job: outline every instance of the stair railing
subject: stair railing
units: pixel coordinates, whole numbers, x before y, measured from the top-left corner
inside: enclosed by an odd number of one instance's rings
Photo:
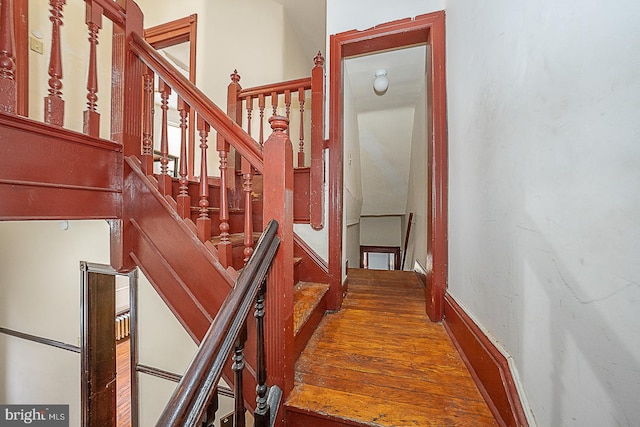
[[[242,388],[242,370],[244,366],[244,356],[243,351],[246,339],[246,322],[251,308],[255,303],[257,360],[257,401],[254,417],[256,426],[271,426],[271,411],[277,411],[280,391],[277,386],[267,387],[264,341],[264,329],[263,325],[265,298],[267,289],[265,279],[280,242],[277,233],[278,225],[276,221],[271,221],[260,238],[253,253],[203,339],[193,359],[175,390],[157,423],[158,426],[195,426],[202,422],[212,421],[212,414],[207,411],[224,367],[234,346],[233,359],[236,376],[234,396],[236,404],[234,417],[236,426],[244,425],[245,409]],[[273,408],[269,404],[269,396],[275,402]]]
[[[227,114],[246,130],[260,145],[264,145],[264,129],[268,117],[283,116],[298,124],[298,129],[287,128],[287,134],[298,143],[296,164],[296,172],[308,173],[308,187],[301,190],[308,194],[303,201],[309,205],[308,212],[296,213],[300,220],[311,224],[314,229],[323,229],[323,198],[324,162],[323,156],[324,144],[324,58],[320,51],[314,58],[314,65],[310,77],[286,81],[243,89],[240,84],[241,77],[236,69],[230,76],[232,80],[228,87]],[[296,193],[299,187],[296,183]],[[307,129],[308,135],[304,134]],[[310,160],[306,161],[307,156]]]
[[[182,122],[186,121],[186,110],[194,110],[197,116],[201,153],[200,190],[198,204],[197,232],[199,240],[206,242],[215,232],[214,221],[218,224],[220,242],[217,247],[217,255],[223,267],[234,267],[234,258],[229,237],[230,188],[234,185],[227,180],[229,165],[228,155],[232,146],[242,165],[244,202],[244,260],[248,260],[253,252],[253,230],[256,226],[262,228],[268,220],[275,219],[279,224],[280,249],[275,258],[268,286],[274,295],[278,295],[279,302],[267,307],[265,326],[269,382],[278,385],[285,393],[292,389],[294,368],[293,351],[293,196],[293,150],[287,131],[289,120],[285,117],[275,116],[268,119],[273,132],[262,146],[256,141],[144,40],[140,33],[132,32],[129,38],[129,51],[138,58],[140,75],[138,82],[150,81],[152,73],[162,81],[164,86],[177,94],[181,111]],[[219,194],[216,201],[220,205],[218,218],[210,218],[210,202],[215,196],[208,193],[207,163],[210,132],[215,132],[215,141],[220,160]],[[253,211],[253,170],[260,175],[263,190],[262,211],[263,224],[255,224],[256,215]],[[137,153],[141,153],[143,167],[151,164],[148,151],[140,147],[141,136],[137,141]],[[185,151],[186,138],[183,126],[181,152]],[[139,99],[143,99],[143,86],[139,83]],[[136,148],[125,147],[124,152],[136,153]],[[151,109],[147,108],[142,110],[144,117],[152,113]],[[181,165],[181,183],[187,171]],[[157,182],[164,179],[162,171]],[[152,175],[150,166],[145,173]],[[177,211],[182,211],[176,201]],[[185,194],[180,189],[178,196]],[[184,196],[182,204],[188,202]],[[148,122],[146,118],[139,124]]]
[[[231,183],[221,182],[219,195],[210,194],[207,159],[210,133],[214,132],[216,147],[221,159],[220,170],[224,176],[226,156],[232,146],[244,165],[243,188],[245,203],[245,236],[244,259],[248,261],[253,251],[253,228],[262,229],[271,218],[277,220],[280,248],[274,260],[268,286],[279,301],[266,307],[265,328],[269,383],[277,385],[286,392],[293,387],[292,332],[293,294],[293,156],[286,117],[271,117],[272,133],[262,146],[148,44],[143,37],[143,13],[133,0],[85,0],[89,55],[86,90],[72,84],[63,92],[62,52],[63,12],[66,0],[50,0],[51,42],[47,87],[48,93],[44,100],[44,119],[49,136],[62,135],[65,118],[65,97],[87,97],[87,107],[83,115],[83,130],[87,137],[83,138],[80,145],[95,146],[111,155],[108,162],[95,154],[96,164],[83,168],[99,171],[108,168],[112,173],[108,175],[110,198],[100,197],[115,206],[106,217],[113,220],[111,231],[112,240],[111,263],[115,269],[123,271],[137,267],[130,255],[135,249],[130,225],[135,218],[134,200],[128,198],[125,186],[130,169],[121,157],[135,158],[151,182],[157,182],[157,188],[175,207],[178,217],[186,218],[195,208],[197,237],[206,244],[218,228],[222,244],[212,250],[226,270],[233,266],[232,248],[227,235],[230,229],[228,188]],[[171,91],[178,96],[182,141],[181,152],[185,154],[186,128],[197,125],[201,144],[200,190],[195,201],[189,194],[185,155],[181,153],[177,186],[168,174],[168,157],[165,130],[167,119],[163,118],[160,148],[161,171],[157,177],[152,176],[154,159],[152,114],[155,75],[159,77],[163,112]],[[17,111],[19,82],[16,71],[15,35],[13,31],[12,0],[0,2],[0,110],[15,117]],[[98,46],[99,31],[105,18],[113,23],[111,58],[111,94],[110,117],[110,141],[98,140],[100,119],[98,104]],[[261,176],[264,193],[261,216],[252,214],[253,190],[253,170]],[[78,195],[77,204],[86,199],[85,191],[104,194],[102,188],[72,185],[53,182]],[[189,110],[196,113],[198,124],[188,123]],[[218,203],[220,207],[218,218],[210,217]],[[91,179],[106,179],[101,172],[92,174]],[[228,270],[231,277],[238,275],[234,270]],[[255,223],[255,217],[261,217],[260,223]]]

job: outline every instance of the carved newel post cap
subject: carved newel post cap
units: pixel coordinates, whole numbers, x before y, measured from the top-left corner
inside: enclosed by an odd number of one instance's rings
[[[314,58],[314,62],[315,66],[323,66],[325,62],[325,60],[321,52],[319,50],[317,54]]]
[[[237,83],[240,81],[241,77],[238,73],[237,69],[235,69],[233,73],[230,76],[231,80],[233,83]]]
[[[281,116],[273,116],[268,119],[271,126],[272,130],[277,132],[278,131],[284,132],[288,128],[289,120],[288,118]]]

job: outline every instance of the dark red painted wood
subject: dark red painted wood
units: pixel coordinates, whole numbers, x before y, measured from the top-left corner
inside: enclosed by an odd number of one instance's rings
[[[496,420],[503,426],[529,426],[506,358],[489,339],[478,326],[450,295],[445,294],[445,327],[489,407]]]
[[[160,153],[161,174],[158,178],[158,188],[162,194],[171,196],[171,176],[168,175],[168,108],[169,110],[168,101],[169,97],[171,94],[171,89],[161,78],[159,81],[159,88],[161,99],[161,109],[162,113],[161,122]],[[206,171],[206,156],[205,158],[205,173]],[[206,147],[206,138],[205,140],[205,149]]]
[[[294,234],[294,256],[297,258],[301,258],[301,260],[296,266],[296,273],[300,281],[323,283],[329,283],[330,276],[329,275],[327,263],[303,240],[298,236]]]
[[[273,132],[264,145],[265,170],[264,175],[264,225],[273,218],[279,223],[278,235],[281,243],[273,264],[267,283],[267,305],[265,318],[266,350],[268,383],[278,385],[286,396],[293,386],[294,363],[293,354],[293,248],[294,241],[293,226],[293,153],[291,143],[286,133],[287,121],[285,117],[273,117],[269,119]],[[283,421],[283,413],[279,413],[280,421],[279,426]],[[270,300],[269,295],[277,295]]]
[[[447,154],[446,101],[444,12],[440,11],[408,19],[392,22],[361,31],[354,30],[331,36],[331,77],[329,189],[329,263],[332,280],[329,300],[330,309],[339,306],[342,293],[342,258],[343,166],[343,154],[342,61],[348,57],[419,44],[429,44],[432,67],[430,71],[431,90],[427,101],[431,106],[432,132],[428,138],[428,163],[429,183],[427,187],[427,198],[430,202],[427,229],[427,256],[432,259],[432,286],[428,286],[427,304],[426,311],[432,321],[441,321],[443,314],[444,293],[447,286]]]
[[[183,43],[189,43],[189,81],[194,84],[196,83],[196,58],[197,36],[197,15],[194,14],[187,17],[164,23],[144,30],[144,39],[156,49],[160,49]],[[189,127],[187,151],[187,177],[192,178],[195,174],[195,169],[194,158],[196,141],[195,132],[195,126]],[[195,114],[195,110],[191,109],[189,113],[189,123],[196,123]]]
[[[13,20],[13,9],[11,0],[4,0],[0,5],[0,111],[7,113],[16,113],[17,103],[17,94],[15,73],[16,67],[14,52],[15,38]]]
[[[122,168],[121,145],[59,128],[54,128],[25,118],[0,113],[0,151],[7,160],[0,170],[0,219],[68,219],[117,218],[122,205],[121,196]]]
[[[66,0],[50,0],[51,14],[50,18],[52,25],[50,56],[48,71],[49,78],[48,83],[49,88],[48,91],[49,95],[44,99],[44,119],[46,123],[59,126],[63,126],[64,118],[64,102],[62,98],[62,78],[63,76],[61,50],[61,40],[60,29],[62,25],[62,11]]]
[[[191,199],[188,192],[188,180],[187,176],[188,172],[187,160],[188,140],[187,134],[189,110],[189,106],[180,97],[178,101],[178,106],[180,117],[181,141],[180,149],[179,182],[179,187],[178,196],[176,197],[177,205],[177,211],[181,218],[189,218],[190,214]]]
[[[89,43],[90,47],[89,54],[89,65],[87,81],[87,110],[84,111],[83,132],[93,136],[99,136],[100,130],[100,114],[96,111],[98,96],[97,97],[98,87],[97,52],[98,33],[102,26],[102,18],[103,10],[100,5],[89,0],[86,3],[86,22],[89,32]]]
[[[152,71],[145,66],[143,96],[143,127],[142,150],[142,167],[144,172],[148,175],[152,175],[153,173],[154,152],[153,145],[153,125],[154,103],[154,75]]]
[[[246,264],[253,252],[253,217],[252,182],[253,175],[252,172],[252,168],[248,161],[242,159],[243,190],[245,195],[244,206],[244,247],[243,251],[244,257],[244,263]]]
[[[310,203],[310,168],[294,168],[294,223],[309,223],[310,217],[310,211],[309,207]]]
[[[210,129],[209,125],[199,114],[197,117],[197,125],[200,136],[200,147],[201,151],[200,168],[200,185],[199,200],[198,204],[199,208],[199,213],[197,221],[198,237],[202,243],[210,240],[211,236],[211,221],[208,214],[209,200],[208,202],[209,192],[207,162],[207,148],[208,150],[207,140]],[[223,193],[221,190],[221,205],[224,205]],[[222,212],[220,218],[222,223],[223,219]],[[221,181],[221,189],[225,183]],[[221,224],[221,231],[224,226]]]
[[[13,25],[14,23],[15,47],[15,61],[16,67],[15,76],[17,87],[17,114],[23,116],[27,117],[29,109],[29,35],[29,9],[28,0],[13,0],[14,14]]]
[[[111,109],[111,139],[122,143],[125,156],[141,157],[143,82],[144,66],[128,48],[128,42],[136,35],[142,34],[143,15],[140,9],[133,0],[117,0],[121,4],[125,4],[127,8],[117,7],[115,2],[101,1],[106,15],[114,11],[115,16],[109,16],[110,20],[122,19],[126,15],[126,22],[113,26],[112,51],[112,70]],[[137,266],[130,257],[133,242],[131,234],[132,230],[131,221],[134,215],[133,201],[128,193],[123,199],[122,212],[118,220],[111,223],[111,266],[119,272],[128,272]],[[123,179],[127,179],[127,169],[124,173]]]
[[[305,160],[304,147],[305,143],[304,138],[304,114],[305,110],[304,106],[305,102],[305,90],[299,87],[298,92],[298,97],[300,113],[299,145],[297,164],[298,168],[305,166]]]
[[[324,86],[325,81],[324,70],[324,58],[319,51],[314,60],[314,67],[312,71],[311,82],[311,130],[310,141],[311,147],[310,164],[311,168],[310,177],[310,225],[317,230],[324,228],[324,196],[323,192],[324,184],[324,103],[325,105],[324,95],[325,91]]]

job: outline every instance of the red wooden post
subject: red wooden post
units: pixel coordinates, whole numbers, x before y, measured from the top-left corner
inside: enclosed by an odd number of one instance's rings
[[[241,157],[237,152],[234,147],[230,146],[228,150],[227,159],[228,166],[227,173],[227,186],[231,191],[231,196],[230,200],[231,206],[236,207],[240,206],[241,202],[241,185],[240,180],[237,176],[236,172],[241,170]],[[242,108],[242,100],[239,95],[242,88],[239,83],[241,77],[236,70],[230,75],[231,82],[228,87],[227,106],[227,113],[241,128],[243,119]]]
[[[220,161],[220,210],[219,214],[220,222],[219,226],[220,234],[220,241],[218,245],[219,258],[222,265],[226,268],[232,265],[232,246],[229,240],[229,203],[227,183],[228,153],[230,144],[218,135],[217,144],[217,149],[219,153]]]
[[[183,218],[190,218],[190,197],[188,193],[188,181],[187,176],[188,172],[187,155],[187,147],[188,143],[187,132],[187,118],[189,114],[190,106],[181,98],[178,99],[178,107],[180,115],[181,143],[179,173],[180,177],[179,182],[179,195],[176,197],[178,214]]]
[[[51,52],[48,73],[50,77],[48,81],[49,89],[48,88],[49,95],[45,97],[44,108],[44,122],[59,126],[63,126],[64,118],[64,101],[62,98],[62,64],[61,51],[60,28],[62,25],[62,10],[66,0],[50,0],[51,12],[50,19],[52,23],[52,39]]]
[[[242,158],[242,169],[244,200],[244,248],[243,252],[244,256],[244,263],[247,263],[253,251],[253,220],[252,197],[252,166],[246,159]]]
[[[300,112],[299,139],[299,149],[298,154],[297,167],[304,167],[305,160],[304,147],[304,114],[305,94],[306,92],[304,88],[299,88],[298,93],[299,104]]]
[[[161,129],[160,152],[161,173],[158,181],[159,187],[159,191],[164,195],[171,195],[172,191],[172,183],[171,176],[167,174],[168,168],[168,100],[171,93],[171,89],[163,80],[159,80],[159,88],[161,96],[161,108],[162,112]]]
[[[197,231],[199,239],[203,242],[211,239],[211,223],[208,212],[209,203],[208,199],[209,195],[208,174],[207,167],[207,140],[210,129],[210,126],[199,114],[198,119],[198,128],[201,142],[200,146],[201,150],[200,190],[199,211],[199,216],[197,220]]]
[[[143,30],[143,14],[134,0],[118,0],[117,4],[126,9],[126,21],[124,27],[113,25],[112,54],[111,139],[122,143],[124,156],[130,156],[141,157],[141,152],[143,108],[142,102],[144,66],[137,56],[130,51],[128,42],[134,33],[142,36]],[[129,255],[133,250],[135,232],[130,219],[133,215],[133,206],[138,201],[132,200],[130,192],[123,192],[122,213],[121,219],[111,221],[111,265],[118,271],[125,272],[137,267]],[[124,180],[131,171],[125,165],[124,172]]]
[[[278,233],[281,243],[271,268],[267,283],[267,298],[265,319],[267,372],[269,379],[268,383],[278,385],[286,396],[293,386],[294,363],[293,356],[293,207],[293,150],[286,130],[288,123],[287,118],[275,116],[269,119],[273,132],[265,144],[263,152],[264,162],[263,182],[264,190],[264,227],[272,219],[278,220],[279,226]],[[282,416],[282,411],[277,415]]]
[[[89,59],[89,66],[87,82],[87,108],[84,112],[83,132],[92,136],[98,137],[100,133],[100,114],[96,111],[98,86],[97,59],[97,53],[96,49],[98,42],[98,33],[102,26],[102,18],[103,8],[98,4],[90,0],[86,1],[86,23],[88,27],[90,48]]]
[[[153,175],[153,125],[154,103],[154,73],[147,66],[144,76],[144,80],[143,121],[142,157],[142,168],[146,175]]]
[[[311,84],[311,121],[310,150],[311,154],[310,167],[310,225],[315,229],[323,229],[323,212],[324,198],[323,193],[324,171],[324,160],[323,156],[324,146],[324,59],[319,51],[314,60],[315,65],[312,71]]]
[[[16,114],[17,97],[15,73],[16,66],[15,62],[14,51],[15,42],[12,12],[12,0],[3,0],[0,5],[0,111]]]

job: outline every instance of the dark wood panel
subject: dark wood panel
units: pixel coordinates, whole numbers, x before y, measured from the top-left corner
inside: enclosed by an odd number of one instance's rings
[[[88,400],[86,411],[87,426],[91,427],[106,426],[115,426],[116,418],[116,360],[115,337],[115,275],[88,272],[87,298],[88,304],[87,315],[88,319],[87,342],[87,353],[88,363],[86,367]]]
[[[463,359],[473,376],[496,418],[504,426],[529,426],[506,358],[448,293],[445,298],[445,325]]]
[[[296,364],[296,388],[286,403],[291,426],[304,425],[331,425],[316,417],[327,418],[336,425],[377,425],[388,426],[409,425],[432,426],[454,425],[493,426],[497,423],[443,326],[429,321],[424,309],[424,290],[413,272],[349,269],[349,289],[339,312],[326,315]]]
[[[298,168],[294,169],[294,202],[293,207],[294,223],[309,223],[310,219],[310,168]]]

